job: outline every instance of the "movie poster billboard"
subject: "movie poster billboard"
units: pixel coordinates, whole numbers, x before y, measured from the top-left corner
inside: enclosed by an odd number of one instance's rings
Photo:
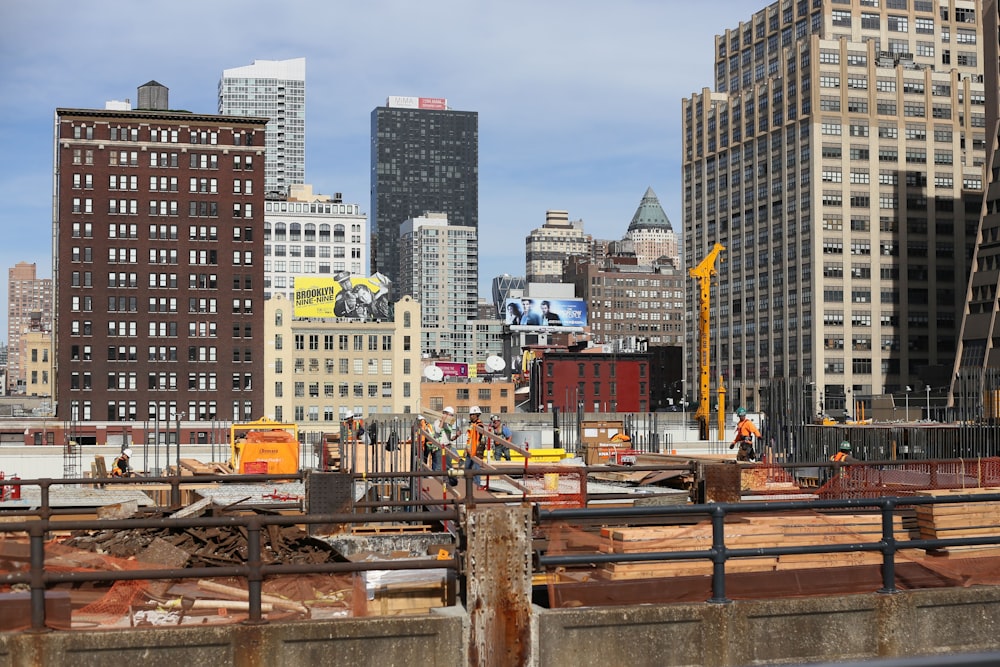
[[[585,300],[572,298],[522,298],[508,298],[504,304],[503,321],[512,328],[519,327],[532,329],[543,328],[569,328],[580,329],[587,326],[587,304]]]
[[[331,317],[356,319],[363,321],[384,321],[392,319],[393,311],[389,296],[391,281],[379,272],[367,278],[352,276],[350,272],[342,271],[331,277],[309,276],[296,276],[294,284],[294,314],[296,318]]]

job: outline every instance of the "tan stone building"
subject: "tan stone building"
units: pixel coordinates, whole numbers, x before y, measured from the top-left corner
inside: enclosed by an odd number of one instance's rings
[[[424,381],[421,386],[421,406],[439,412],[446,406],[454,407],[459,418],[467,418],[469,408],[474,405],[480,407],[485,418],[492,414],[507,414],[515,412],[515,384],[509,381],[489,382],[471,380],[463,382],[450,381],[446,382],[434,382]]]
[[[562,281],[562,262],[568,256],[590,256],[593,238],[584,232],[582,220],[570,221],[567,211],[557,210],[547,210],[545,224],[541,227],[533,230],[526,239],[526,283],[558,283]]]
[[[731,404],[759,410],[760,390],[780,379],[800,378],[817,390],[811,398],[823,411],[855,414],[855,405],[874,394],[891,393],[922,384],[946,384],[953,368],[983,191],[987,106],[983,80],[983,37],[979,3],[969,0],[856,0],[852,2],[783,0],[733,20],[714,40],[714,86],[683,100],[683,241],[687,266],[697,265],[717,241],[726,247],[712,289],[712,378],[724,377]],[[697,317],[686,321],[687,377],[697,377]],[[696,289],[687,290],[688,311],[698,312]]]
[[[294,303],[280,293],[265,302],[264,399],[266,417],[280,421],[297,422],[302,430],[332,430],[339,426],[343,413],[350,411],[368,418],[377,414],[416,413],[420,404],[420,305],[407,295],[394,305],[394,320],[381,322],[365,322],[335,318],[295,319]]]

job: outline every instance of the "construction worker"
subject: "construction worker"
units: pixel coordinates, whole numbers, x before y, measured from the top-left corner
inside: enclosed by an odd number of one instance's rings
[[[132,471],[130,465],[130,458],[132,454],[132,450],[129,448],[125,448],[118,457],[114,460],[111,473],[112,477],[132,477]]]
[[[432,429],[432,435],[438,444],[428,441],[428,447],[430,451],[431,469],[445,471],[442,455],[444,448],[449,447],[455,440],[455,411],[453,407],[448,406],[443,409],[441,418],[435,420]],[[449,478],[450,483],[457,484],[456,480]]]
[[[852,447],[849,441],[844,440],[839,446],[838,452],[830,457],[830,461],[837,463],[850,463],[857,462],[857,459],[851,455]]]
[[[469,410],[469,425],[466,435],[464,468],[467,470],[472,469],[481,469],[479,463],[475,461],[475,457],[481,454],[480,444],[482,436],[478,429],[484,425],[481,422],[481,409],[477,406],[472,406]],[[475,476],[474,481],[477,487],[482,490],[486,489],[480,476]]]
[[[352,411],[349,410],[344,413],[342,424],[342,428],[346,437],[346,441],[357,443],[364,442],[364,437],[366,433],[364,426],[364,422],[362,418],[356,417]]]
[[[489,429],[491,433],[509,442],[512,434],[509,428],[503,424],[499,415],[491,415]],[[502,460],[511,461],[511,457],[509,447],[503,442],[499,440],[491,439],[491,445],[495,460]]]
[[[414,427],[413,438],[414,451],[417,452],[417,456],[427,465],[430,465],[431,451],[429,448],[430,443],[427,436],[432,435],[430,426],[427,422],[423,415],[417,415],[416,422]]]
[[[756,461],[757,457],[753,445],[753,437],[761,438],[762,436],[755,424],[747,416],[747,411],[741,406],[737,411],[737,415],[739,420],[736,427],[736,434],[734,439],[729,448],[732,449],[739,445],[739,450],[737,454],[737,461]]]

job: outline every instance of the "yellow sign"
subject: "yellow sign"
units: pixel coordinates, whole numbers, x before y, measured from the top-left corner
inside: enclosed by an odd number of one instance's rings
[[[322,317],[332,317],[358,319],[363,321],[386,320],[391,318],[391,309],[389,301],[389,292],[391,283],[383,274],[377,273],[370,277],[354,277],[348,272],[341,272],[332,277],[300,276],[295,278],[294,291],[294,315],[299,318]]]

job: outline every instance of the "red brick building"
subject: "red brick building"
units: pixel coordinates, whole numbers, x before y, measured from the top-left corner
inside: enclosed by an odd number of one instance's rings
[[[264,119],[207,115],[167,110],[166,89],[152,81],[140,89],[138,97],[157,109],[123,110],[56,109],[54,240],[56,418],[77,423],[154,420],[242,420],[260,417],[263,409],[263,233]]]
[[[581,403],[585,412],[646,412],[650,410],[650,381],[651,363],[649,354],[549,352],[533,362],[530,378],[532,408],[539,411],[550,411],[554,408],[575,411]]]

